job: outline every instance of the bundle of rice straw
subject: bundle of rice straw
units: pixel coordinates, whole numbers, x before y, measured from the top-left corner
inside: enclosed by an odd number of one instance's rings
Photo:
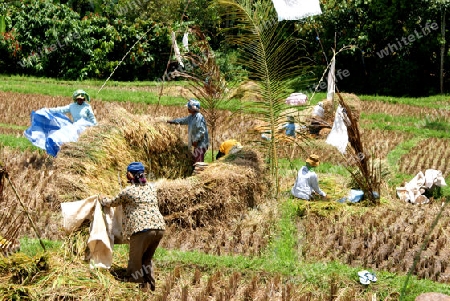
[[[186,227],[196,227],[230,220],[260,202],[269,186],[266,180],[264,164],[260,154],[251,149],[244,148],[236,154],[229,155],[220,160],[210,164],[200,173],[193,176],[193,157],[187,146],[171,127],[164,122],[156,122],[148,116],[137,116],[130,114],[123,108],[111,105],[109,119],[101,121],[97,126],[89,128],[81,134],[77,142],[63,145],[54,163],[57,171],[57,179],[53,183],[54,187],[49,187],[60,202],[79,200],[98,194],[115,196],[121,189],[118,178],[125,184],[125,171],[128,164],[134,161],[143,162],[150,181],[156,181],[158,189],[158,200],[161,212],[168,223]]]
[[[169,180],[165,179],[158,181],[158,198],[161,212],[165,217],[166,223],[175,224],[182,227],[189,227],[193,228],[216,224],[228,221],[245,211],[250,207],[254,207],[260,203],[268,190],[269,184],[265,177],[265,168],[261,156],[252,149],[244,147],[240,152],[228,155],[222,159],[210,164],[200,173],[195,176],[182,179]]]
[[[118,105],[110,104],[108,120],[102,120],[97,126],[89,128],[81,134],[77,142],[64,144],[54,162],[57,172],[57,179],[53,192],[60,201],[69,201],[80,200],[95,194],[116,195],[120,190],[122,183],[126,183],[126,167],[130,162],[139,161],[146,167],[147,177],[150,181],[159,178],[176,178],[190,176],[193,170],[193,156],[184,142],[165,122],[154,122],[151,117],[143,115],[132,115]]]

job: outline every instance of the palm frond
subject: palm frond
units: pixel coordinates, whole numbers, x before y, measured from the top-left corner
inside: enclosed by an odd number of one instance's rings
[[[287,81],[301,74],[306,65],[307,59],[293,35],[293,30],[286,30],[289,22],[278,22],[274,6],[270,0],[217,0],[219,4],[225,7],[226,15],[222,17],[228,20],[227,24],[233,24],[233,26],[224,30],[229,43],[236,45],[240,51],[242,64],[248,69],[251,78],[258,80],[262,101],[251,102],[242,108],[246,113],[250,113],[262,121],[269,123],[271,132],[275,133],[278,125],[285,117],[282,112],[286,109],[285,100],[289,93],[287,87]],[[268,149],[271,173],[278,184],[277,138],[274,134]]]

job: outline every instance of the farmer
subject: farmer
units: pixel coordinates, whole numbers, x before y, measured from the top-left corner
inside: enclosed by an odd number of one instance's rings
[[[219,151],[216,156],[216,160],[229,154],[233,154],[238,152],[243,148],[242,146],[237,140],[233,139],[229,139],[221,143],[219,150]]]
[[[131,185],[125,188],[113,199],[105,198],[101,198],[101,204],[104,206],[117,206],[122,205],[124,214],[123,219],[123,236],[124,240],[129,240],[130,244],[128,265],[126,273],[129,281],[139,283],[144,290],[149,283],[151,291],[155,291],[155,279],[152,264],[152,259],[156,249],[165,232],[165,224],[164,219],[159,210],[157,198],[157,191],[153,184],[147,182],[144,172],[145,170],[142,162],[133,162],[128,165],[126,174],[128,181]]]
[[[90,98],[88,94],[84,90],[78,89],[72,94],[73,103],[61,107],[51,108],[48,110],[52,113],[61,113],[63,114],[70,113],[74,122],[76,122],[82,118],[90,122],[94,125],[98,124],[97,123],[95,116],[92,109],[91,105],[86,102],[90,102]]]
[[[205,153],[209,146],[209,142],[207,124],[204,117],[200,112],[200,102],[194,99],[190,99],[187,104],[188,111],[190,114],[188,116],[176,119],[167,121],[167,123],[172,124],[177,124],[188,125],[188,148],[194,147],[194,163],[203,162]]]
[[[283,126],[283,129],[285,129],[285,134],[288,136],[295,137],[296,135],[296,128],[293,116],[287,116],[287,124],[286,122]]]
[[[305,165],[301,167],[299,171],[293,187],[291,191],[292,195],[296,197],[301,199],[308,200],[317,199],[321,197],[327,197],[326,193],[322,191],[319,187],[318,182],[318,175],[312,170],[320,164],[320,160],[319,155],[311,154],[307,160]]]

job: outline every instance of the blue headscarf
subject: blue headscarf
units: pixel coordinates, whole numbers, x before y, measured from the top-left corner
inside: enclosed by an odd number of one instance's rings
[[[145,170],[144,165],[140,162],[133,162],[129,164],[127,168],[127,172],[131,172],[133,174],[140,172],[143,173]]]
[[[127,168],[127,172],[129,172],[133,175],[134,179],[130,180],[131,183],[140,184],[144,184],[147,182],[145,176],[144,172],[145,170],[144,165],[140,162],[133,162],[129,164]]]
[[[191,109],[198,112],[200,109],[200,102],[198,100],[194,99],[190,99],[187,104],[188,109]]]

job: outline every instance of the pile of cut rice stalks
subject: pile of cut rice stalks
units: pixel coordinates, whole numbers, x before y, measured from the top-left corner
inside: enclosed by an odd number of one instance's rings
[[[58,171],[58,180],[53,188],[60,201],[71,201],[83,199],[92,195],[99,194],[114,195],[118,193],[121,187],[126,185],[126,167],[130,162],[139,161],[143,163],[146,168],[148,180],[155,180],[159,178],[169,178],[173,179],[188,176],[192,173],[193,156],[181,138],[164,122],[157,122],[149,116],[143,115],[138,116],[129,113],[119,105],[109,104],[109,116],[96,126],[89,128],[81,134],[77,142],[64,144],[54,162],[55,166]]]
[[[52,193],[60,202],[80,200],[98,194],[115,196],[126,183],[125,172],[127,165],[134,161],[142,161],[146,169],[148,180],[157,182],[159,204],[162,213],[169,224],[192,228],[215,224],[220,221],[230,220],[250,207],[255,207],[263,198],[268,188],[263,160],[260,155],[253,150],[244,148],[241,152],[210,164],[207,169],[193,177],[193,156],[181,137],[166,122],[158,122],[157,117],[132,115],[118,105],[111,105],[109,118],[98,125],[87,129],[75,143],[64,144],[54,162],[57,172],[57,180],[53,181],[48,193]]]

